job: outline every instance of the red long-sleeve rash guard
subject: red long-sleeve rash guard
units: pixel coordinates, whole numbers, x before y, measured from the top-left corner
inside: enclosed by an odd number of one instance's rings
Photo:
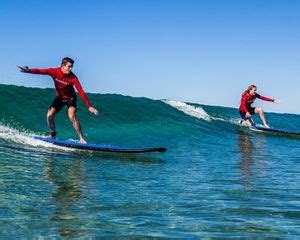
[[[258,94],[257,93],[253,96],[246,92],[242,96],[241,102],[239,110],[247,113],[251,107],[251,106],[257,97],[258,98],[262,100],[267,101],[274,102],[274,99],[273,99],[266,97],[262,96]]]
[[[59,68],[37,69],[38,68],[29,69],[28,73],[37,74],[48,75],[52,77],[53,78],[56,90],[56,96],[61,98],[63,99],[76,97],[76,94],[73,85],[74,85],[78,92],[80,96],[81,97],[88,108],[92,106],[78,79],[74,73],[66,74],[63,73],[60,67]]]

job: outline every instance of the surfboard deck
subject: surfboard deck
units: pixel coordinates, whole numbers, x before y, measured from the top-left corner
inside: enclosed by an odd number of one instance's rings
[[[167,149],[163,147],[151,148],[129,148],[114,146],[108,146],[96,144],[85,144],[73,141],[55,139],[51,138],[46,138],[42,136],[34,136],[34,139],[49,143],[60,146],[74,149],[87,150],[103,152],[107,152],[126,153],[146,153],[157,152],[161,153],[166,151]]]

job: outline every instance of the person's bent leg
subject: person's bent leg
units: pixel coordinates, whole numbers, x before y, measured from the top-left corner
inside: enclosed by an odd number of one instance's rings
[[[265,127],[269,127],[266,122],[266,119],[263,111],[262,108],[255,108],[255,113],[258,113],[259,114],[262,121]]]
[[[80,139],[81,144],[82,143],[86,143],[85,139],[84,139],[83,135],[79,121],[78,121],[75,112],[76,114],[76,108],[72,106],[70,107],[69,107],[68,111],[68,115],[71,122],[72,122],[73,126],[77,133]]]
[[[240,122],[242,125],[249,126],[255,126],[255,125],[251,117],[246,117],[246,112],[242,110],[239,111],[239,112],[242,119]]]
[[[55,123],[54,118],[57,112],[55,108],[52,107],[48,110],[47,115],[47,120],[48,126],[50,130],[50,137],[55,137],[56,133],[55,128]]]

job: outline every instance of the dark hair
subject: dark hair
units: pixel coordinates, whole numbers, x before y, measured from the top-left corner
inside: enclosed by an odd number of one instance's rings
[[[74,60],[68,57],[64,57],[62,60],[61,65],[66,65],[66,63],[71,63],[73,65],[74,64]]]
[[[258,88],[254,85],[250,85],[250,87],[249,85],[246,91],[245,89],[245,94],[247,91],[247,93],[251,92],[249,91],[253,89],[253,88],[257,89]]]

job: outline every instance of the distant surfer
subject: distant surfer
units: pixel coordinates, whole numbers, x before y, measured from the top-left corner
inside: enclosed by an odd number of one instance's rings
[[[57,137],[56,136],[54,117],[64,106],[68,106],[68,115],[70,120],[80,139],[80,143],[86,143],[81,128],[80,124],[76,116],[77,104],[77,98],[74,86],[77,90],[80,96],[83,100],[89,111],[95,115],[98,115],[98,110],[92,106],[78,79],[75,74],[71,71],[74,64],[74,60],[68,57],[62,58],[61,66],[56,68],[41,69],[33,68],[28,68],[27,66],[21,67],[18,66],[22,72],[26,73],[48,75],[53,78],[56,90],[56,94],[55,98],[49,108],[47,114],[47,122],[50,129],[50,133],[46,137],[53,138]]]
[[[240,115],[241,116],[243,120],[240,122],[243,124],[250,125],[248,126],[253,126],[255,125],[252,119],[251,120],[251,115],[259,114],[264,126],[267,128],[269,128],[268,124],[266,123],[266,119],[263,111],[262,108],[255,108],[251,106],[257,97],[258,98],[265,101],[267,101],[276,103],[280,102],[278,100],[262,96],[257,93],[256,94],[257,87],[254,85],[250,85],[247,89],[242,95],[241,102],[239,109]]]

